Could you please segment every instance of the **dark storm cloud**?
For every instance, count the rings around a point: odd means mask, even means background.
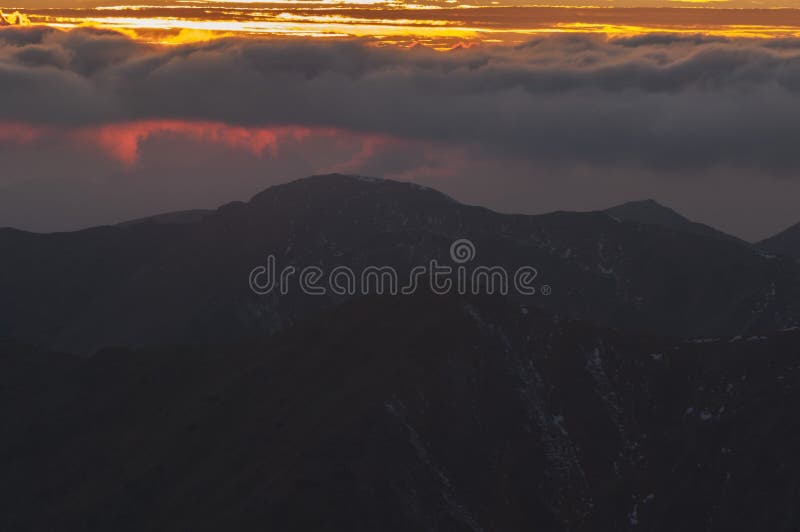
[[[783,172],[800,169],[800,152],[795,143],[800,134],[800,40],[754,41],[656,35],[607,41],[597,36],[557,36],[538,39],[519,47],[481,47],[444,53],[429,50],[371,46],[357,42],[223,40],[171,48],[152,47],[108,31],[78,30],[70,32],[14,28],[0,31],[0,120],[48,125],[81,125],[143,119],[211,120],[244,125],[284,124],[333,127],[410,139],[452,142],[531,161],[638,165],[664,169],[703,168],[716,165],[744,166]]]

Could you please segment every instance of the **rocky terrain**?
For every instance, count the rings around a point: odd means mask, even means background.
[[[512,216],[460,204],[437,192],[403,183],[331,175],[300,180],[210,212],[179,213],[72,233],[40,234],[0,229],[0,428],[0,531],[276,530],[669,531],[792,530],[798,529],[800,419],[792,408],[800,399],[799,267],[795,260],[693,223],[652,202],[625,205],[607,212]],[[457,238],[469,238],[477,248],[473,264],[534,265],[551,295],[435,295],[425,288],[407,296],[257,295],[248,286],[248,273],[273,253],[282,264],[325,267],[391,265],[402,271],[429,260],[452,261],[448,248]]]
[[[799,423],[790,405],[800,400],[800,332],[786,331],[763,337],[677,341],[605,331],[582,322],[556,319],[499,298],[420,297],[359,299],[260,342],[213,348],[107,349],[88,359],[3,345],[0,378],[5,435],[0,445],[4,473],[0,485],[3,530],[252,530],[269,528],[288,530],[791,530],[797,525]]]

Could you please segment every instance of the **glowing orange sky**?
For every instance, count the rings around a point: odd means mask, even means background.
[[[703,4],[709,6],[733,8],[787,8],[798,7],[797,0],[504,0],[500,1],[486,0],[468,0],[448,3],[447,0],[414,0],[404,3],[427,4],[454,4],[524,6],[543,6],[614,7],[673,7],[677,4]],[[2,3],[8,7],[45,8],[81,8],[103,6],[134,5],[164,6],[169,7],[204,4],[211,5],[246,5],[255,6],[272,3],[265,0],[151,0],[135,2],[116,0],[12,0]],[[316,0],[315,3],[339,4],[371,4],[384,3],[376,0]]]
[[[705,33],[721,35],[755,37],[800,36],[800,9],[780,9],[797,5],[798,0],[714,0],[558,0],[559,7],[545,7],[547,3],[526,0],[415,0],[407,2],[316,0],[149,0],[127,3],[92,0],[25,0],[24,7],[9,6],[2,8],[8,20],[67,28],[86,25],[115,29],[148,41],[169,44],[206,40],[220,36],[277,37],[362,37],[389,44],[423,44],[445,48],[461,42],[506,43],[523,42],[535,34],[554,32],[600,32],[612,34],[631,34],[651,32]]]

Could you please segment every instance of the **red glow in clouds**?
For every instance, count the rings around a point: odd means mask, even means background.
[[[58,128],[16,123],[0,123],[0,143],[28,144],[49,140],[74,142],[80,145],[92,145],[98,147],[111,157],[129,167],[138,161],[140,145],[151,137],[184,138],[196,141],[219,144],[261,157],[265,152],[273,155],[277,152],[279,138],[301,140],[311,135],[313,130],[303,127],[286,126],[268,127],[249,127],[233,126],[221,123],[172,120],[148,120],[132,122],[74,128]],[[336,132],[326,129],[314,129],[314,133],[330,135]]]
[[[0,122],[0,150],[4,145],[29,146],[33,149],[64,145],[71,149],[96,151],[128,168],[132,167],[139,161],[142,145],[149,140],[158,141],[174,139],[185,139],[202,144],[215,144],[258,157],[279,155],[279,146],[302,142],[308,143],[303,147],[314,151],[314,139],[325,138],[325,145],[336,141],[341,147],[342,158],[314,170],[324,172],[358,173],[372,161],[392,152],[403,152],[413,163],[406,168],[396,169],[385,176],[413,181],[421,174],[438,177],[448,177],[456,174],[467,165],[467,158],[463,149],[371,133],[367,134],[326,127],[284,126],[254,127],[235,126],[217,122],[168,120],[144,120],[130,122],[74,127],[33,125],[20,123]]]
[[[27,144],[34,142],[43,136],[46,132],[46,128],[24,124],[14,123],[0,123],[0,143]]]
[[[132,165],[138,160],[140,144],[149,138],[155,136],[170,136],[186,138],[197,141],[220,144],[260,156],[267,152],[274,155],[277,150],[279,137],[288,137],[298,140],[310,135],[309,129],[295,127],[249,128],[216,123],[154,120],[92,127],[79,130],[73,133],[83,140],[95,143],[116,159],[127,165]]]

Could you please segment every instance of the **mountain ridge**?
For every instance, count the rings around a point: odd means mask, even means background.
[[[450,264],[450,245],[458,239],[469,238],[478,252],[470,265],[497,265],[513,270],[523,265],[537,268],[541,285],[553,287],[553,296],[533,298],[532,303],[551,312],[569,315],[611,326],[682,336],[736,335],[797,325],[800,313],[794,294],[800,289],[800,271],[794,262],[769,258],[740,242],[677,231],[656,225],[620,221],[605,212],[505,215],[480,207],[463,205],[434,190],[400,182],[322,175],[267,189],[247,202],[229,203],[191,223],[168,224],[146,223],[123,227],[105,226],[73,233],[37,234],[0,233],[0,251],[6,259],[0,266],[0,288],[8,303],[0,309],[0,333],[67,351],[89,351],[109,345],[137,346],[187,342],[225,342],[241,336],[256,336],[279,330],[322,308],[338,305],[344,300],[331,294],[319,298],[298,293],[260,297],[248,289],[248,273],[273,253],[282,265],[315,266],[329,270],[343,264],[359,271],[369,265],[390,266],[402,273],[433,259]]]
[[[543,530],[549,532],[791,530],[797,520],[800,424],[790,405],[800,402],[800,264],[734,241],[614,217],[605,212],[506,215],[454,202],[434,191],[399,183],[324,176],[271,189],[246,202],[232,202],[188,223],[140,223],[53,234],[0,231],[0,415],[4,429],[0,451],[0,529],[81,531],[206,530],[363,530]],[[253,293],[247,279],[270,255],[280,266],[363,269],[384,264],[402,273],[433,260],[452,266],[536,267],[536,295],[438,293],[423,282],[410,295]],[[457,262],[450,246],[467,238],[475,253]]]
[[[106,224],[70,231],[41,232],[24,230],[11,227],[1,227],[0,231],[7,229],[36,234],[72,233],[100,227],[113,226],[126,228],[144,223],[169,224],[186,224],[198,222],[204,218],[220,211],[247,204],[258,204],[266,202],[273,195],[289,189],[302,189],[310,187],[337,185],[349,186],[356,185],[374,185],[395,191],[412,192],[421,192],[466,207],[485,210],[497,214],[502,213],[483,206],[463,203],[437,189],[407,181],[401,181],[376,177],[335,173],[317,174],[268,187],[254,194],[246,201],[236,200],[220,206],[215,209],[190,209],[162,212],[112,224]],[[671,208],[649,199],[628,201],[608,208],[592,211],[582,211],[560,210],[537,214],[506,213],[507,216],[550,216],[564,214],[575,215],[593,213],[603,213],[620,220],[659,226],[679,230],[698,235],[745,243],[745,241],[708,225],[692,221]]]
[[[652,199],[646,199],[623,203],[604,210],[608,214],[623,220],[656,225],[711,238],[719,238],[746,244],[744,240],[728,234],[708,225],[692,221],[672,209],[661,204]]]
[[[757,247],[767,252],[790,257],[800,260],[800,222],[772,236],[757,243]]]

